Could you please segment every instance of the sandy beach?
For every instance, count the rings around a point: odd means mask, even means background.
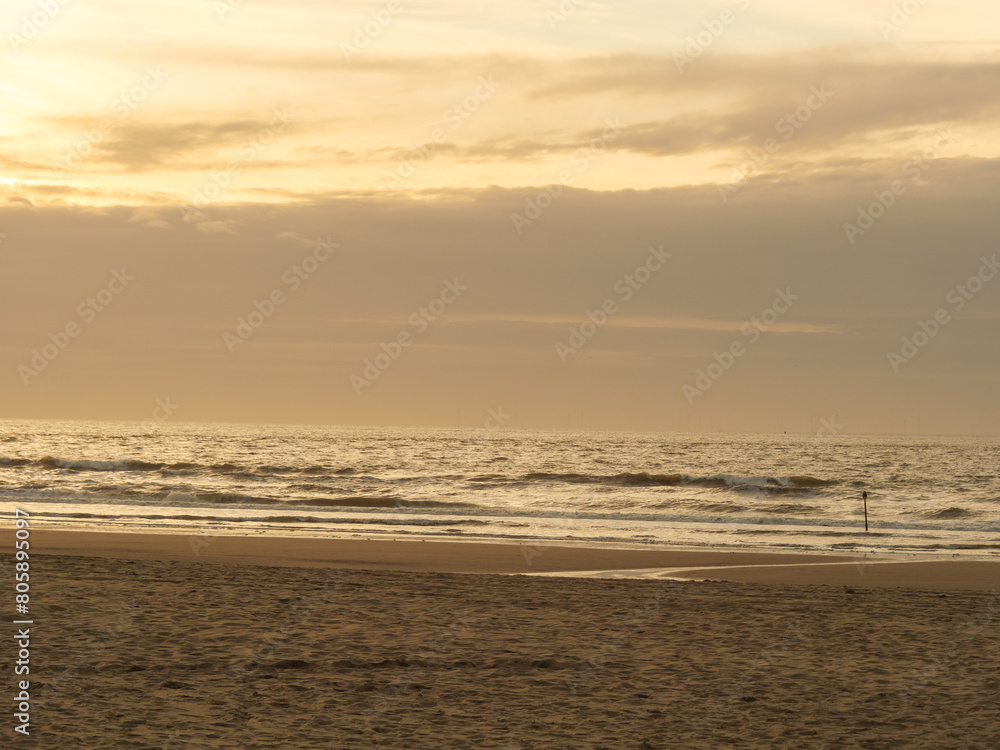
[[[36,531],[32,538],[32,721],[30,738],[14,735],[16,746],[44,748],[594,748],[996,748],[1000,741],[1000,565],[987,562],[883,562],[863,558],[450,543],[217,537],[180,536]],[[649,578],[626,580],[573,576],[576,572],[646,571]],[[3,658],[12,662],[9,640]]]

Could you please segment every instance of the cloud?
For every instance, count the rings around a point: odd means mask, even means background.
[[[843,167],[803,182],[770,176],[745,186],[735,201],[723,204],[713,186],[605,192],[569,189],[521,236],[508,219],[534,190],[426,191],[403,196],[303,193],[296,202],[205,206],[195,226],[182,222],[178,206],[83,208],[45,206],[0,208],[8,266],[0,287],[0,310],[9,326],[8,347],[0,351],[0,370],[16,381],[16,366],[73,316],[76,305],[106,284],[112,269],[126,268],[134,283],[25,394],[22,409],[80,411],[70,400],[110,404],[160,388],[183,400],[192,418],[274,418],[273,407],[304,420],[393,422],[403,401],[420,405],[408,413],[419,422],[501,392],[527,410],[571,409],[581,399],[635,409],[646,403],[687,409],[679,387],[734,341],[748,341],[741,328],[771,305],[780,288],[801,297],[767,332],[705,403],[731,414],[732,425],[766,420],[759,394],[780,383],[785,402],[820,413],[845,383],[855,384],[840,413],[860,424],[891,426],[892,409],[903,408],[902,395],[929,403],[922,415],[964,414],[989,394],[999,362],[992,338],[1000,313],[995,294],[979,294],[899,377],[891,372],[885,354],[946,302],[948,291],[966,280],[995,249],[993,193],[1000,171],[998,160],[947,159],[925,173],[854,247],[841,229],[880,185],[870,174]],[[402,331],[412,329],[409,317],[437,297],[446,278],[470,287],[359,405],[347,377]],[[564,366],[553,349],[610,297],[622,308]],[[277,288],[288,299],[233,356],[221,339]],[[615,287],[660,243],[674,256],[627,301]],[[294,293],[284,277],[311,253],[310,239],[321,235],[341,245]],[[1000,415],[984,408],[977,419],[984,424]]]
[[[83,165],[87,170],[118,168],[125,172],[149,172],[157,170],[202,170],[209,164],[218,162],[221,153],[237,150],[241,144],[251,142],[260,130],[267,127],[267,121],[238,120],[207,121],[177,121],[165,123],[155,123],[139,120],[131,120],[117,126],[107,138],[93,144],[93,150],[82,159]],[[58,125],[70,131],[81,128],[79,121],[63,122]]]
[[[643,97],[660,101],[653,109],[676,108],[678,95],[691,97],[680,105],[689,111],[659,120],[649,120],[639,125],[645,143],[635,143],[639,136],[627,136],[618,148],[639,146],[648,151],[675,150],[669,141],[680,141],[682,148],[695,149],[767,134],[778,120],[804,104],[816,88],[830,91],[831,107],[796,139],[834,147],[848,138],[866,137],[872,133],[961,121],[985,124],[1000,114],[1000,103],[982,94],[1000,85],[1000,60],[926,60],[867,46],[832,50],[814,50],[790,56],[715,56],[679,73],[669,56],[625,55],[581,60],[575,71],[531,91],[527,98],[536,101],[594,98],[618,100],[628,97]],[[659,132],[660,138],[649,138]]]
[[[163,209],[154,207],[141,207],[133,210],[128,220],[129,222],[138,223],[144,226],[154,228],[171,229],[173,225],[162,216],[167,212]]]
[[[298,74],[282,68],[283,52],[268,48],[248,55],[245,65],[254,67],[274,53],[275,75],[240,70],[242,56],[226,58],[234,73],[218,73],[218,83],[230,82],[214,110],[200,101],[209,91],[193,73],[171,68],[171,82],[186,81],[160,92],[150,109],[138,109],[89,150],[78,171],[68,175],[84,192],[98,182],[127,193],[192,192],[184,173],[210,173],[232,159],[241,160],[240,177],[227,199],[238,200],[255,191],[313,191],[321,181],[353,190],[385,189],[385,170],[412,158],[446,113],[475,89],[478,75],[488,74],[500,84],[498,92],[455,126],[449,121],[445,138],[420,157],[418,175],[403,188],[416,189],[500,184],[509,187],[551,181],[576,150],[601,136],[605,120],[617,117],[626,126],[620,136],[602,145],[602,168],[588,171],[587,186],[602,189],[728,182],[733,169],[771,138],[781,147],[755,174],[786,173],[802,176],[843,165],[847,153],[866,171],[925,147],[939,128],[953,126],[961,135],[962,155],[992,157],[1000,152],[992,126],[1000,112],[1000,102],[982,94],[1000,85],[1000,60],[995,56],[915,55],[903,49],[881,45],[853,45],[779,54],[710,54],[679,71],[670,54],[599,54],[574,52],[549,58],[523,54],[362,56],[347,70],[333,53],[323,53]],[[29,178],[51,180],[52,143],[75,143],[101,115],[68,117],[63,111],[40,120],[41,133],[7,161],[10,169]],[[291,126],[264,149],[249,148],[279,101],[291,101],[297,114]],[[178,50],[192,66],[202,52]],[[183,106],[172,106],[169,96],[184,92]],[[253,159],[241,159],[244,148],[253,150]]]
[[[228,220],[224,221],[200,221],[195,223],[196,229],[200,232],[211,234],[223,234],[238,235],[237,228],[239,225],[237,221],[233,220]]]

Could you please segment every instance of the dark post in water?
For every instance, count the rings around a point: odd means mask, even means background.
[[[865,520],[865,529],[868,533],[868,527],[867,504],[867,498],[868,496],[867,491],[863,491],[864,510]]]

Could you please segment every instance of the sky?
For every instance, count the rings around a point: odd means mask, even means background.
[[[1000,174],[1000,6],[989,0],[700,1],[327,2],[323,0],[10,0],[0,8],[0,417],[305,423],[719,432],[994,434],[1000,433],[1000,277],[996,188]]]

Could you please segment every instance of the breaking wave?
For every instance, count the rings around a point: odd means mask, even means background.
[[[688,474],[676,473],[667,474],[642,472],[636,473],[627,472],[610,475],[534,472],[524,476],[521,481],[534,482],[557,482],[579,484],[602,484],[618,486],[690,486],[732,488],[744,487],[759,488],[780,488],[803,489],[824,487],[838,484],[838,480],[827,480],[805,475],[800,475],[781,477],[759,476],[743,476],[728,474],[717,474],[706,476],[692,476]],[[494,476],[474,477],[473,481],[497,480],[499,477]]]

